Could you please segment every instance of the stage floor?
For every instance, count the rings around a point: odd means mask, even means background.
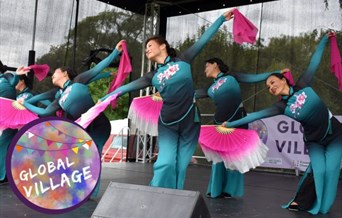
[[[185,185],[186,190],[198,191],[202,194],[211,216],[214,218],[229,217],[234,217],[245,218],[249,217],[272,218],[296,218],[313,217],[305,212],[293,212],[281,208],[281,205],[288,202],[294,193],[300,177],[289,175],[252,171],[245,174],[245,195],[241,198],[223,199],[225,198],[211,199],[205,197],[205,193],[210,173],[210,167],[199,165],[190,165],[187,172],[187,177]],[[0,218],[39,217],[51,217],[80,218],[91,217],[97,205],[108,185],[111,181],[121,183],[144,185],[148,185],[152,175],[152,164],[132,163],[105,163],[102,170],[100,194],[98,199],[88,201],[80,207],[66,214],[52,215],[47,215],[31,209],[21,202],[12,191],[9,185],[0,185]],[[337,196],[336,200],[329,214],[325,215],[317,215],[316,218],[337,218],[342,217],[342,182],[340,178]]]

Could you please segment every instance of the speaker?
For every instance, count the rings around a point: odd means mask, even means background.
[[[106,190],[92,215],[92,218],[154,218],[158,217],[169,218],[209,218],[210,216],[208,209],[199,191],[192,191],[172,189],[120,183],[111,182]]]

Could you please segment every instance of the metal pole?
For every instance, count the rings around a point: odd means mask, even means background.
[[[36,25],[37,19],[37,14],[38,0],[36,0],[35,3],[35,10],[34,17],[33,32],[33,36],[31,50],[34,50],[35,42]]]
[[[75,30],[74,39],[73,54],[73,69],[75,70],[76,57],[77,41],[77,32],[78,20],[79,4],[79,0],[76,0],[76,8],[75,23]]]
[[[33,31],[32,44],[30,52],[29,50],[28,62],[28,66],[33,65],[35,62],[35,51],[34,49],[35,45],[36,27],[37,20],[37,16],[38,0],[36,0],[35,3],[34,21],[33,24]],[[29,87],[33,88],[33,73],[31,70],[28,74],[28,83],[31,83],[26,85],[30,86]]]
[[[258,45],[257,56],[256,71],[258,74],[260,52],[261,35],[262,27],[263,11],[263,3],[261,3],[260,22],[259,27],[260,31],[259,32]],[[256,107],[257,95],[258,89],[257,91],[258,84],[255,84],[254,87],[254,96],[253,111],[256,111]]]

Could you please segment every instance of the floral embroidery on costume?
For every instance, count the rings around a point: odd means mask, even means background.
[[[71,91],[72,86],[68,86],[70,87],[66,87],[68,88],[63,92],[61,97],[59,101],[60,104],[62,105],[66,100]]]
[[[28,94],[24,94],[20,96],[17,100],[17,101],[22,100],[24,101],[25,100],[28,98]]]
[[[212,92],[214,92],[214,91],[219,89],[221,85],[223,85],[227,80],[227,78],[223,78],[225,79],[220,79],[217,81],[215,85],[213,85],[211,89],[212,89]]]
[[[290,106],[290,110],[295,116],[298,115],[299,115],[300,110],[305,103],[307,96],[305,92],[300,93],[302,94],[296,95],[297,94],[293,95],[296,97],[296,101],[292,104]]]
[[[176,65],[168,65],[169,67],[164,71],[157,76],[158,80],[158,81],[161,85],[160,88],[162,89],[165,85],[165,81],[171,78],[179,69],[179,68],[178,64],[174,64]]]

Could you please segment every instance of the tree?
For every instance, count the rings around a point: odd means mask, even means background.
[[[231,33],[223,27],[205,47],[192,63],[193,77],[196,88],[206,88],[211,84],[211,80],[205,78],[204,71],[205,60],[214,57],[219,57],[230,67],[231,71],[250,73],[268,72],[288,68],[292,70],[295,80],[308,66],[311,55],[323,34],[323,30],[317,30],[294,37],[286,35],[269,39],[267,45],[262,38],[254,45],[239,45],[233,42]],[[142,47],[142,33],[143,19],[137,15],[114,11],[104,12],[96,16],[87,18],[80,22],[78,27],[77,50],[76,68],[79,73],[88,68],[81,64],[83,59],[88,56],[91,50],[102,48],[111,49],[122,38],[126,39],[128,47],[133,60],[133,71],[137,72],[134,79],[140,77]],[[334,76],[330,74],[328,44],[323,59],[313,82],[313,87],[334,114],[342,114],[341,93],[337,89],[337,82]],[[252,112],[267,107],[278,100],[267,93],[264,83],[260,83],[256,85],[241,84],[243,100],[248,112]],[[39,59],[37,63],[48,63],[52,70],[66,63],[71,63],[70,46],[65,43],[59,46],[51,47],[49,52]],[[125,118],[127,114],[129,98],[128,94],[119,99],[117,110],[106,109],[106,114],[111,119]],[[183,51],[190,47],[204,32],[208,28],[208,24],[200,27],[195,35],[189,36],[182,42],[178,42],[174,47],[179,51]],[[106,94],[110,79],[103,79],[89,86],[95,101]],[[214,106],[210,99],[205,99],[198,102],[202,113],[214,113]],[[50,88],[52,83],[48,79],[36,85],[41,92]],[[342,32],[337,32],[337,38],[342,39]],[[102,53],[98,57],[103,58],[108,54]],[[339,47],[342,48],[342,42],[338,39]],[[70,30],[72,36],[75,30]],[[108,71],[116,70],[112,68]]]
[[[261,39],[260,42],[252,46],[248,45],[240,45],[233,43],[231,34],[225,29],[220,30],[205,47],[192,63],[193,74],[193,78],[196,88],[206,88],[213,82],[209,79],[206,79],[204,73],[205,60],[214,57],[219,57],[228,65],[233,72],[256,73],[269,72],[286,68],[290,68],[294,76],[295,81],[304,72],[309,63],[312,54],[323,34],[326,34],[321,30],[315,30],[311,32],[302,34],[296,37],[283,35],[279,37],[271,38],[267,45],[261,42],[265,41]],[[334,114],[342,114],[341,94],[338,90],[337,80],[330,72],[330,64],[329,45],[327,45],[321,64],[313,80],[312,86]],[[269,106],[279,99],[268,94],[264,82],[253,85],[240,83],[244,104],[248,112],[259,110]],[[177,49],[182,51],[191,46],[204,32],[208,26],[200,27],[196,36],[189,37],[182,43],[177,43]],[[210,99],[198,101],[201,113],[214,113],[214,106]],[[342,37],[341,32],[337,32],[337,39]],[[341,40],[337,40],[341,49]]]
[[[327,10],[329,6],[328,0],[324,0],[324,3]],[[339,0],[340,7],[342,10],[342,0]]]
[[[140,60],[142,51],[142,35],[143,19],[138,15],[127,12],[122,12],[114,9],[110,11],[103,12],[95,16],[88,17],[78,23],[77,36],[77,53],[74,70],[79,73],[88,70],[88,65],[81,62],[87,57],[88,57],[92,50],[103,48],[110,50],[114,48],[117,42],[122,39],[126,40],[132,59],[133,71],[140,72],[141,64]],[[49,65],[51,70],[52,71],[57,68],[65,65],[72,66],[73,60],[72,49],[73,43],[72,41],[69,45],[66,37],[66,42],[58,46],[52,46],[49,52],[38,59],[36,63],[45,63]],[[114,110],[108,107],[105,112],[110,120],[115,119],[123,118],[127,116],[128,108],[128,94],[119,98],[118,107]],[[106,94],[111,80],[111,78],[99,80],[90,85],[90,90],[94,100],[95,101]],[[43,92],[52,88],[51,80],[47,78],[43,81],[35,84],[36,91]],[[109,54],[105,52],[100,52],[97,57],[101,59],[105,58]],[[72,29],[69,34],[69,38],[73,38],[76,30]],[[105,69],[104,72],[116,70],[111,68],[109,69]]]

